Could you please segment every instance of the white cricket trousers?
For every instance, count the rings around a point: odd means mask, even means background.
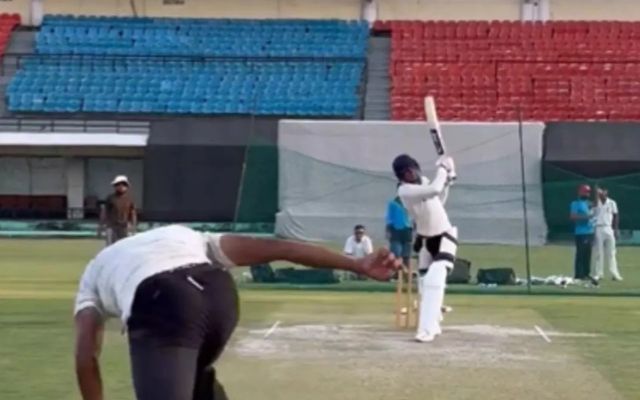
[[[440,324],[442,317],[442,309],[444,298],[448,271],[447,264],[443,262],[433,262],[428,271],[424,277],[419,278],[421,298],[417,331],[418,333],[425,332],[432,335],[438,335],[442,333]]]
[[[453,268],[453,262],[450,260],[457,254],[457,227],[452,227],[449,231],[440,236],[439,245],[437,249],[431,249],[433,253],[432,255],[428,248],[431,244],[422,247],[419,254],[419,269],[423,270],[428,267],[426,274],[419,278],[418,286],[421,297],[417,333],[419,334],[425,332],[432,335],[437,335],[441,334],[442,307],[444,300],[448,271]],[[450,255],[451,258],[445,259],[441,257],[437,257],[438,254]],[[436,257],[436,261],[432,260]],[[433,238],[427,240],[433,240]]]
[[[617,278],[621,277],[618,269],[616,257],[616,241],[613,229],[608,226],[597,226],[595,232],[594,250],[595,266],[595,276],[599,278],[603,277],[604,273],[604,263],[606,262],[612,277]]]

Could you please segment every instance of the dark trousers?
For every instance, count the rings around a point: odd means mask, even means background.
[[[575,243],[576,247],[574,267],[574,278],[579,279],[584,279],[590,276],[591,270],[591,258],[593,238],[593,234],[585,234],[583,235],[575,235]]]
[[[111,226],[107,228],[106,233],[106,242],[107,246],[115,243],[118,241],[128,237],[129,231],[128,233],[128,228],[125,224],[125,226]]]
[[[131,365],[136,398],[140,400],[223,400],[227,399],[223,388],[216,379],[212,364],[220,355],[237,324],[238,316],[238,300],[236,288],[231,275],[227,272],[208,265],[200,265],[158,274],[147,279],[137,288],[128,324]]]

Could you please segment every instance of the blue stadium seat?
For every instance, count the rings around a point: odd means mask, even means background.
[[[11,111],[92,112],[143,112],[200,114],[229,113],[259,113],[268,115],[321,116],[326,115],[352,117],[357,114],[359,103],[358,89],[361,83],[369,28],[364,22],[300,20],[169,19],[163,18],[46,16],[41,30],[37,35],[36,50],[43,54],[65,54],[65,57],[36,57],[25,61],[7,89],[8,105]],[[227,56],[252,57],[252,61],[190,58],[171,60],[155,57],[168,55],[185,56]],[[314,61],[294,60],[274,60],[273,57],[313,57]],[[121,57],[132,55],[152,56],[146,59]]]

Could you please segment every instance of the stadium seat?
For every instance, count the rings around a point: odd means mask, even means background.
[[[37,35],[36,48],[40,56],[25,62],[9,85],[7,92],[9,109],[13,111],[159,113],[212,114],[260,113],[272,115],[356,117],[359,109],[359,94],[367,45],[368,29],[367,23],[331,20],[215,20],[191,19],[46,16],[42,28]]]
[[[513,120],[522,114],[525,119],[544,120],[636,120],[640,114],[640,104],[636,101],[640,90],[640,23],[607,21],[564,21],[536,22],[496,21],[487,22],[475,21],[381,21],[373,28],[379,31],[391,31],[391,55],[390,72],[392,84],[391,95],[392,118],[403,120],[422,119],[422,98],[426,95],[435,95],[440,113],[451,120],[483,120],[492,121]]]

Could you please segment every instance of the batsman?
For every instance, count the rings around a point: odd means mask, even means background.
[[[425,102],[425,111],[430,134],[440,158],[436,161],[437,170],[436,175],[432,182],[422,175],[419,163],[407,154],[399,155],[393,162],[393,170],[399,181],[398,196],[416,224],[417,237],[413,249],[419,256],[418,273],[419,271],[418,288],[421,298],[417,332],[415,339],[419,342],[432,342],[441,332],[440,323],[442,319],[444,296],[447,276],[454,264],[457,247],[457,228],[452,226],[444,207],[450,186],[456,177],[455,166],[452,158],[446,154],[438,121],[433,97],[426,97]]]
[[[432,182],[422,175],[419,163],[408,155],[404,154],[396,157],[393,162],[393,170],[399,182],[398,195],[407,210],[415,222],[417,235],[414,247],[419,256],[418,274],[418,290],[421,296],[418,326],[415,338],[417,342],[432,342],[441,332],[442,309],[447,276],[454,263],[457,247],[457,228],[452,226],[444,207],[448,194],[449,187],[455,178],[455,168],[453,160],[450,156],[441,156],[436,163],[437,171]]]

